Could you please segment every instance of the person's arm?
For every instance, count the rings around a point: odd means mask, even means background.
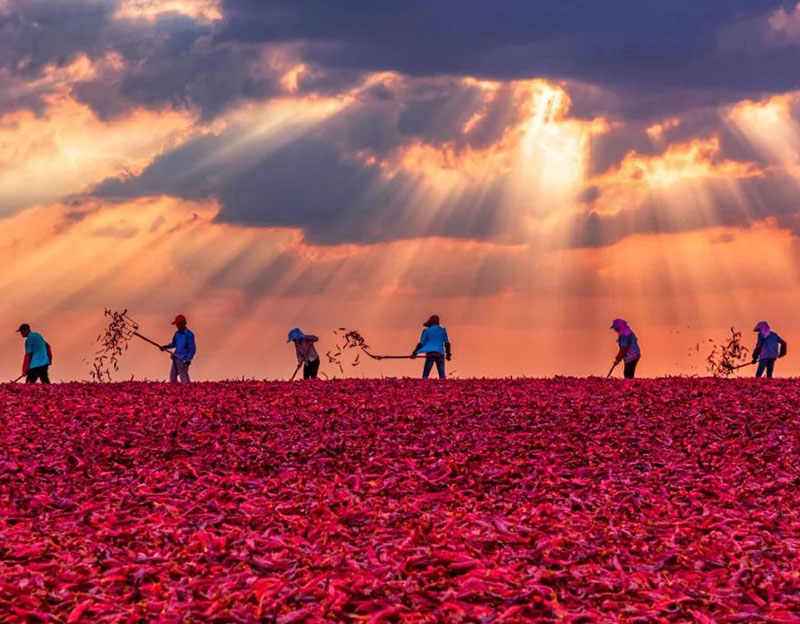
[[[46,349],[49,362],[51,366],[53,362],[53,357],[51,345],[48,343],[46,343]]]
[[[319,338],[315,335],[305,335],[304,338],[311,343],[313,343],[319,341]]]
[[[417,344],[411,354],[412,359],[416,357],[418,352],[423,346],[423,344],[425,340],[425,336],[427,329],[421,333],[421,334],[419,342]]]
[[[452,356],[451,348],[451,344],[450,342],[446,342],[444,343],[445,351],[445,356],[448,361],[450,361]]]
[[[778,357],[781,358],[786,356],[788,351],[788,344],[786,341],[779,337],[780,352]]]
[[[630,339],[625,336],[621,336],[618,343],[619,345],[619,350],[616,356],[614,361],[615,365],[619,364],[624,359],[627,354],[630,347]]]
[[[752,362],[755,363],[758,359],[763,346],[763,336],[759,333],[756,346],[753,351],[752,358]]]
[[[176,346],[176,337],[174,334],[171,342],[160,347],[162,351],[166,351],[168,349],[174,349]]]
[[[30,337],[26,337],[24,345],[24,353],[25,353],[22,366],[22,372],[25,376],[29,371],[33,353],[33,349],[30,341]]]
[[[191,363],[195,356],[196,352],[196,342],[195,337],[193,332],[189,331],[187,338],[187,355],[184,360],[187,365]]]

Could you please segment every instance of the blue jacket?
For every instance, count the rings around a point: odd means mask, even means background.
[[[786,342],[776,332],[772,332],[766,337],[759,333],[756,347],[753,353],[753,360],[760,359],[760,360],[771,359],[776,359],[786,352]]]
[[[414,353],[436,353],[444,355],[446,351],[446,345],[450,344],[446,329],[438,325],[434,325],[423,330],[419,343],[420,347]]]
[[[196,352],[196,345],[194,333],[188,329],[182,331],[179,330],[175,332],[172,342],[164,347],[174,349],[174,354],[187,362],[194,359]]]

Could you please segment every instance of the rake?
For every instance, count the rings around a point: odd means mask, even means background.
[[[26,376],[27,375],[23,374],[18,377],[19,378],[14,379],[11,383],[16,383],[18,382]]]
[[[122,335],[127,342],[134,337],[136,337],[162,350],[160,344],[149,338],[143,335],[139,331],[140,325],[135,321],[125,312],[120,315],[124,323],[121,328]],[[163,350],[167,353],[174,359],[182,362],[186,361],[169,350]]]

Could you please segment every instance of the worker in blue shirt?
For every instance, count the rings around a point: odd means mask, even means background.
[[[22,368],[22,372],[26,379],[26,384],[34,384],[39,381],[44,384],[50,384],[49,373],[49,367],[52,363],[52,352],[50,346],[45,340],[41,334],[31,331],[31,326],[27,323],[22,323],[17,330],[25,340],[25,354]]]
[[[753,352],[752,363],[758,362],[756,377],[761,378],[765,371],[767,378],[772,378],[776,359],[784,357],[787,354],[788,348],[787,342],[781,338],[778,334],[772,331],[769,325],[766,321],[761,321],[755,326],[753,331],[759,333],[756,346]]]
[[[422,376],[424,380],[428,378],[435,363],[438,373],[440,379],[445,379],[445,360],[451,361],[451,345],[445,328],[441,327],[439,316],[433,315],[423,324],[425,328],[422,333],[419,341],[412,353],[412,359],[417,357],[420,353],[425,355],[425,362]]]
[[[179,380],[186,383],[190,382],[189,367],[195,356],[196,352],[196,345],[194,333],[187,328],[187,321],[184,315],[178,314],[172,324],[177,328],[171,343],[162,346],[160,350],[165,351],[169,349],[175,349],[172,353],[172,365],[170,373],[170,382],[175,383]]]

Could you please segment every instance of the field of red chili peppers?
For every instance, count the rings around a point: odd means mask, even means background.
[[[800,385],[791,381],[755,382],[687,379],[623,381],[557,379],[544,381],[476,380],[426,383],[420,380],[197,384],[190,387],[140,383],[0,388],[0,621],[5,622],[389,622],[798,622],[800,617]]]

